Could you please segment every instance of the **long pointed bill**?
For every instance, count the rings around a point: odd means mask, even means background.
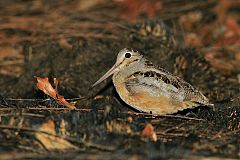
[[[97,85],[106,79],[117,71],[118,71],[118,66],[115,65],[106,73],[97,81],[93,84],[91,88],[95,87]]]

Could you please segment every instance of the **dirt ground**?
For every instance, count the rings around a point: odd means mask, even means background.
[[[29,1],[14,0],[10,1],[0,1],[0,124],[0,159],[147,159],[203,159],[204,157],[220,159],[229,158],[240,159],[240,44],[240,3],[236,1],[220,0],[197,1],[157,0],[113,0],[45,1],[41,0]],[[107,71],[115,62],[118,51],[126,47],[136,49],[155,64],[182,78],[203,92],[215,106],[211,108],[202,106],[192,109],[185,110],[172,115],[159,116],[138,112],[123,102],[116,93],[110,78],[91,90],[91,85]],[[59,103],[58,98],[43,93],[37,86],[37,77],[48,78],[52,85],[56,84],[55,77],[59,82],[57,89],[59,94],[63,96],[76,109],[72,110],[64,103]]]

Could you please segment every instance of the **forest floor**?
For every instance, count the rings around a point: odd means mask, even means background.
[[[155,0],[151,1],[139,0],[108,0],[50,1],[37,0],[33,1],[0,1],[0,132],[0,159],[126,159],[200,159],[204,157],[215,158],[240,158],[240,15],[240,1],[217,0],[199,1]],[[214,105],[213,109],[202,106],[192,109],[188,109],[175,114],[162,116],[143,113],[134,110],[120,99],[115,90],[110,78],[95,88],[89,89],[93,83],[105,73],[115,62],[118,51],[126,47],[136,49],[150,60],[174,74],[180,77],[202,91]]]

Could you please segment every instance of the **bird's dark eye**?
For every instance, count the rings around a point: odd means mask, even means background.
[[[125,58],[130,58],[131,56],[131,55],[128,51],[125,55]]]

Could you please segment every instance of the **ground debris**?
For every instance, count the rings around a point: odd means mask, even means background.
[[[156,132],[155,132],[153,127],[152,124],[148,123],[143,130],[140,135],[140,136],[144,138],[148,138],[151,139],[151,140],[156,142],[157,141],[157,137]]]
[[[79,149],[77,148],[79,147],[75,146],[68,141],[63,138],[57,136],[55,129],[55,124],[52,120],[48,120],[48,121],[40,126],[35,130],[40,131],[35,134],[37,140],[40,141],[44,148],[48,150],[59,150],[64,151],[72,149]],[[44,132],[46,133],[41,133]],[[47,133],[49,134],[46,134]]]
[[[239,65],[239,2],[223,0],[196,1],[190,2],[185,0],[181,1],[156,0],[149,2],[130,0],[98,1],[88,2],[80,1],[20,1],[0,1],[0,15],[1,19],[0,28],[0,133],[0,157],[7,159],[163,159],[233,158],[239,159],[240,129],[240,114]],[[203,106],[193,109],[185,110],[172,115],[166,115],[160,116],[137,112],[121,101],[109,80],[90,90],[89,87],[114,63],[117,51],[126,47],[135,48],[155,64],[182,78],[203,92],[215,105],[214,110]],[[53,87],[44,93],[36,88],[35,76],[48,77],[50,81],[56,76],[60,83],[57,89]],[[58,92],[64,95],[64,99],[69,103],[78,101],[74,110],[65,107],[66,103],[59,105],[56,100],[60,98]],[[154,19],[145,19],[150,16]]]

